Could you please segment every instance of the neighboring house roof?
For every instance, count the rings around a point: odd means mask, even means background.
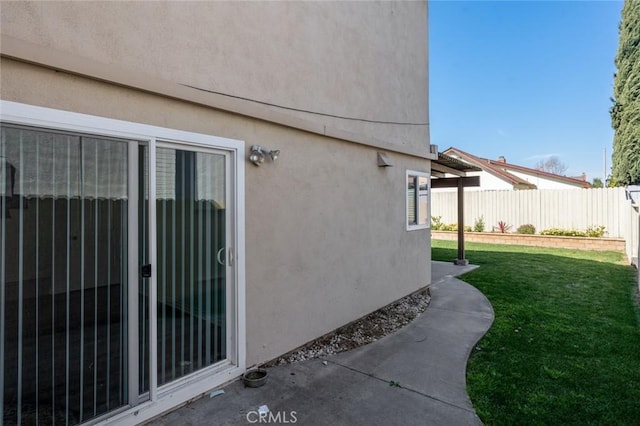
[[[539,170],[508,163],[502,157],[499,161],[475,156],[459,149],[452,147],[444,151],[445,155],[456,157],[468,163],[479,167],[484,171],[512,185],[516,189],[537,189],[536,185],[510,172],[517,172],[537,177],[583,188],[589,188],[592,186],[586,180],[571,177],[563,176]]]

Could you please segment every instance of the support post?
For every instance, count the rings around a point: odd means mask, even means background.
[[[457,190],[458,226],[458,253],[456,261],[455,260],[454,264],[463,266],[468,265],[468,261],[465,259],[464,228],[464,184],[462,178],[457,178]]]

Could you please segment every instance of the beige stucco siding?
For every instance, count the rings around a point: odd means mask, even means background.
[[[5,100],[244,140],[246,145],[261,144],[283,151],[279,160],[259,167],[246,164],[246,279],[247,365],[260,363],[294,348],[428,284],[430,275],[428,230],[406,232],[405,225],[406,169],[429,172],[428,160],[397,154],[389,154],[395,167],[379,168],[376,164],[376,149],[167,98],[7,59],[1,59],[0,97]]]
[[[103,64],[106,73],[112,66],[171,82],[295,109],[366,120],[350,120],[274,107],[233,98],[238,101],[304,119],[316,124],[386,141],[398,150],[428,152],[427,9],[426,2],[2,2],[0,28],[3,35],[44,47],[54,56],[59,52]],[[419,125],[400,125],[380,122],[414,123]]]

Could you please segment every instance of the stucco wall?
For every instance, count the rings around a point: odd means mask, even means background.
[[[409,123],[423,123],[419,125],[401,125],[342,119],[263,105],[259,106],[309,120],[317,124],[389,141],[398,149],[428,150],[427,33],[427,2],[209,2],[1,2],[0,27],[1,34],[48,48],[53,56],[63,53],[95,61],[106,69],[116,66],[171,82],[296,109],[374,121]]]
[[[429,230],[406,232],[405,226],[406,169],[430,172],[427,160],[397,154],[389,154],[395,167],[379,168],[376,164],[376,150],[366,147],[240,116],[7,59],[1,59],[0,97],[6,100],[244,140],[247,146],[261,144],[282,150],[281,159],[259,168],[246,164],[247,365],[252,365],[275,357],[428,284],[430,280]]]

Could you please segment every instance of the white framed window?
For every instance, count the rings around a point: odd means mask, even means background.
[[[407,170],[406,177],[406,218],[407,230],[412,230],[430,228],[429,213],[429,187],[430,177],[429,173]]]

